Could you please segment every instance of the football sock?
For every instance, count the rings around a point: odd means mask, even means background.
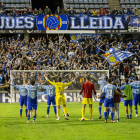
[[[107,112],[104,112],[104,117],[106,121],[107,119]]]
[[[64,113],[66,117],[67,115],[67,107],[64,107]]]
[[[54,111],[56,115],[57,114],[56,107],[56,105],[52,106],[54,107]]]
[[[60,108],[64,115],[64,111],[61,105]]]
[[[27,119],[29,122],[30,118],[30,115],[27,115]]]
[[[107,113],[107,118],[109,116],[110,108],[108,108]]]
[[[35,121],[36,117],[37,116],[33,116],[33,120]]]
[[[126,115],[128,117],[129,117],[127,113]]]
[[[25,111],[27,117],[27,108],[25,108]]]
[[[92,119],[92,108],[89,108],[90,119]]]
[[[111,112],[111,120],[113,120],[114,114],[114,112]]]
[[[136,110],[135,108],[135,113],[138,114],[137,108]]]
[[[86,108],[82,108],[82,119],[84,117],[85,109]]]
[[[130,117],[132,117],[132,114],[130,112]]]
[[[101,108],[103,107],[99,106],[99,113],[101,117]]]
[[[49,111],[50,107],[48,104],[47,109],[47,115],[49,115]]]
[[[60,117],[60,109],[57,109],[57,117]]]
[[[22,115],[22,108],[20,108],[20,115]]]

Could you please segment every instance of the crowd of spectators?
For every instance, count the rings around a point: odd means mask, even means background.
[[[71,40],[67,40],[63,35],[59,35],[54,38],[48,35],[45,37],[41,37],[37,39],[33,38],[29,40],[22,40],[18,37],[16,40],[13,36],[12,38],[2,37],[0,39],[0,77],[2,74],[6,82],[10,79],[10,70],[68,70],[109,70],[109,76],[119,84],[120,84],[124,81],[121,81],[121,77],[133,77],[138,76],[140,79],[138,71],[136,70],[140,71],[140,60],[140,44],[139,40],[135,39],[127,38],[120,37],[120,38],[115,37],[113,38],[105,36],[105,37],[100,36],[96,36],[92,38],[85,37],[81,42],[78,41],[74,42]],[[101,54],[103,54],[111,48],[112,46],[115,50],[119,50],[136,53],[131,57],[123,61],[116,66],[112,68],[111,67],[108,62],[101,57]],[[81,77],[84,76],[79,73],[73,77],[71,74],[67,74],[69,78],[65,78],[70,80],[76,76],[80,80],[76,83],[82,83]],[[58,73],[54,73],[56,74],[51,74],[51,76],[56,78]],[[91,77],[95,77],[94,73],[89,73]],[[18,74],[15,75],[18,76]]]
[[[55,13],[52,13],[51,9],[47,6],[46,7],[44,10],[40,8],[39,9],[35,8],[34,11],[30,5],[26,10],[26,8],[22,9],[18,9],[18,11],[15,6],[13,9],[12,9],[5,7],[6,6],[2,3],[1,2],[0,9],[0,14],[11,15],[24,15],[31,14],[35,15],[44,14],[65,14],[74,15],[72,16],[79,14],[81,17],[84,14],[92,16],[96,16],[98,15],[102,16],[107,15],[116,15],[120,14],[121,15],[125,14],[138,16],[140,15],[140,11],[138,9],[138,7],[137,7],[133,9],[132,9],[130,5],[129,8],[121,8],[121,10],[117,10],[116,6],[114,9],[115,10],[103,9],[105,8],[101,7],[98,13],[96,9],[93,9],[93,11],[89,10],[89,8],[87,7],[83,10],[78,9],[76,10],[73,9],[73,7],[70,7],[69,11],[66,6],[65,8],[64,6],[64,10],[60,9],[59,5],[55,11]]]

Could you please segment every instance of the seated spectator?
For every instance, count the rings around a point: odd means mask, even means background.
[[[72,12],[74,15],[75,11],[73,8],[73,7],[70,7],[69,13],[70,15],[72,10],[74,12]]]
[[[124,11],[122,7],[121,10],[120,9],[119,14],[124,14]]]
[[[40,7],[38,13],[39,14],[43,14],[43,11]]]
[[[68,14],[68,12],[67,7],[64,7],[63,15],[64,14]]]
[[[49,7],[47,5],[46,8],[44,10],[44,14],[51,14],[52,13]]]
[[[18,10],[18,15],[22,15],[23,13],[21,9]]]
[[[23,13],[25,16],[27,14],[27,10],[28,9],[24,8]]]
[[[112,15],[117,15],[118,13],[118,11],[116,7],[115,7],[113,11],[112,10]]]
[[[33,10],[30,5],[27,10],[27,14],[32,14],[33,12]]]
[[[106,14],[105,9],[104,10],[102,6],[101,9],[100,9],[98,14],[101,14],[99,15],[104,16]]]
[[[129,8],[125,8],[127,11],[128,15],[132,15],[133,9],[132,10],[130,5]]]
[[[96,15],[98,14],[95,8],[92,12],[93,17],[94,16],[98,16]]]
[[[12,15],[17,15],[18,13],[16,8],[15,6],[12,10]]]
[[[8,8],[6,11],[6,15],[9,15],[7,16],[11,15],[11,10]]]
[[[137,16],[139,16],[140,14],[139,9],[138,11],[138,7],[134,8],[135,12],[134,10],[134,15]]]
[[[55,14],[59,14],[57,15],[62,14],[62,12],[59,6],[57,6],[57,8],[55,12]]]
[[[36,7],[33,12],[33,15],[38,15],[38,11]]]
[[[4,14],[4,12],[0,6],[0,14]]]

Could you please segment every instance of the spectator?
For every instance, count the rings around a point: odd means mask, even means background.
[[[12,10],[12,15],[17,15],[18,13],[16,8],[15,6]]]
[[[22,13],[23,13],[21,9],[18,10],[18,15],[22,15]]]
[[[44,14],[51,14],[52,13],[50,9],[50,7],[49,9],[47,5],[46,8],[44,10]]]
[[[0,9],[1,7],[2,11],[5,11],[6,8],[4,4],[2,2],[0,6]]]
[[[117,15],[118,13],[118,11],[116,7],[115,7],[113,11],[112,10],[112,15]]]
[[[27,14],[27,10],[28,9],[24,8],[23,13],[25,16]]]
[[[63,15],[64,14],[68,14],[68,12],[67,7],[64,7]]]
[[[102,17],[103,16],[106,14],[105,9],[104,10],[102,6],[100,10],[99,9],[99,13]]]
[[[93,17],[94,16],[98,16],[96,15],[98,14],[95,8],[92,12]]]
[[[73,13],[74,15],[75,11],[73,8],[74,7],[70,7],[69,14]],[[74,12],[71,12],[72,11]]]
[[[57,10],[56,8],[55,14],[61,15],[62,13],[62,12],[59,6],[57,6]]]
[[[120,9],[119,14],[122,14],[123,16],[124,12],[123,8],[121,8],[121,11]]]
[[[83,12],[81,9],[79,13],[80,17],[82,17],[84,13]]]
[[[8,8],[6,11],[6,15],[9,15],[7,16],[11,15],[11,10]]]
[[[125,8],[127,11],[128,15],[132,15],[133,9],[132,10],[130,5],[129,8]]]
[[[36,7],[33,12],[33,15],[38,15],[38,11]]]
[[[105,9],[106,15],[110,14],[109,13],[109,9]]]
[[[33,10],[30,5],[27,10],[27,14],[32,14],[33,12]]]
[[[40,8],[39,7],[38,14],[44,15],[43,14],[43,10]]]
[[[4,14],[4,12],[0,6],[0,14]]]
[[[138,11],[138,7],[134,8],[135,12],[134,10],[134,15],[137,16],[139,16],[140,14],[139,9]]]
[[[90,13],[88,6],[87,8],[86,6],[85,13],[86,14]]]

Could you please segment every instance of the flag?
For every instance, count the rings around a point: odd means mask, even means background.
[[[130,21],[129,25],[132,26],[138,26],[136,27],[140,26],[140,17],[136,16],[132,17],[131,15],[130,20]]]
[[[123,51],[114,51],[114,49],[112,48],[107,52],[105,53],[107,54],[102,54],[101,56],[106,60],[107,60],[109,64],[113,67],[115,66],[122,61],[128,58],[133,55],[134,55],[134,53]]]

